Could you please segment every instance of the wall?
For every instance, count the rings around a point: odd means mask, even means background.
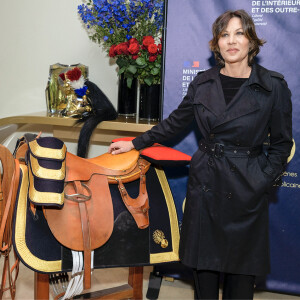
[[[77,13],[77,7],[83,1],[75,0],[57,0],[45,1],[33,0],[25,1],[19,0],[13,1],[1,0],[0,21],[1,39],[0,56],[1,60],[0,83],[0,118],[8,116],[24,114],[33,112],[46,111],[45,90],[49,72],[49,65],[56,63],[70,64],[81,63],[89,66],[89,79],[97,84],[116,107],[117,99],[117,79],[116,64],[110,61],[99,45],[90,41]]]

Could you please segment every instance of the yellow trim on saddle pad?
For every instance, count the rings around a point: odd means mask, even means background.
[[[64,180],[65,178],[65,174],[66,170],[65,165],[65,161],[66,160],[62,161],[62,165],[61,169],[50,169],[40,166],[38,159],[36,159],[31,153],[30,155],[30,162],[32,173],[37,177],[45,179]]]
[[[29,166],[29,193],[29,197],[32,202],[38,205],[63,205],[64,201],[64,192],[60,193],[48,192],[41,192],[36,190],[34,186],[34,178],[31,171]]]
[[[29,266],[33,269],[43,272],[60,272],[61,270],[62,260],[50,261],[42,260],[31,253],[26,244],[25,234],[26,232],[26,217],[27,205],[28,177],[28,173],[27,166],[23,165],[20,165],[22,175],[22,179],[19,193],[18,198],[16,211],[15,232],[15,243],[16,249],[23,261]]]
[[[166,262],[177,261],[179,260],[179,240],[180,240],[178,223],[177,214],[175,206],[174,201],[167,179],[163,170],[158,168],[155,168],[160,184],[164,194],[169,214],[170,224],[172,243],[172,251],[168,252],[150,254],[150,263],[153,264]]]
[[[56,149],[43,147],[38,144],[37,140],[32,140],[34,141],[29,142],[29,147],[34,156],[43,158],[47,158],[60,160],[64,160],[66,155],[66,147],[64,143],[61,149]]]

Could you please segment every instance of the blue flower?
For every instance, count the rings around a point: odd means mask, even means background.
[[[156,37],[161,30],[163,21],[163,16],[164,0],[90,0],[85,4],[78,5],[78,13],[86,27],[94,30],[91,36],[92,40],[99,43],[106,42],[106,46],[111,46],[110,43],[117,43],[124,42],[132,37],[138,38],[139,41],[144,36],[151,35]]]
[[[88,88],[87,86],[83,86],[83,87],[79,89],[75,89],[75,92],[78,97],[83,97],[85,94],[86,96],[86,93]]]

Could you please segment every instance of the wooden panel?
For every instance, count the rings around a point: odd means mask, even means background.
[[[125,284],[120,286],[92,292],[76,296],[72,299],[99,299],[103,300],[105,299],[109,300],[114,299],[114,300],[121,299],[132,299],[133,297],[133,289],[129,284]]]
[[[124,299],[143,300],[143,267],[129,267],[128,283],[120,286],[87,293],[79,295],[74,297],[74,299]],[[43,274],[34,272],[34,300],[49,299],[49,278],[48,274]]]
[[[47,274],[43,274],[36,272],[34,272],[34,299],[37,300],[44,300],[49,299],[49,275]]]
[[[143,267],[141,266],[139,267],[130,267],[129,270],[128,283],[133,289],[133,299],[136,300],[142,300],[143,298]]]
[[[75,128],[81,128],[82,124],[75,125],[76,119],[71,118],[59,117],[56,116],[50,117],[44,112],[37,113],[20,116],[13,116],[0,119],[0,126],[11,124],[34,124],[49,125],[64,126],[72,128],[72,130]],[[152,126],[156,124],[156,122],[152,122],[138,121],[134,118],[128,118],[120,117],[116,120],[110,121],[103,121],[96,127],[100,129],[111,130],[127,131],[141,133],[152,128]]]

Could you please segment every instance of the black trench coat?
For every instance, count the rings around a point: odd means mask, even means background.
[[[218,157],[198,149],[191,159],[188,188],[180,242],[180,258],[185,265],[201,270],[212,270],[237,274],[263,275],[269,272],[268,206],[266,192],[282,172],[292,147],[292,115],[291,94],[281,74],[268,70],[255,63],[249,78],[241,87],[231,102],[226,106],[219,75],[220,67],[214,67],[196,76],[189,86],[188,92],[178,108],[171,113],[169,117],[133,141],[135,148],[140,149],[150,145],[155,142],[159,143],[176,134],[185,127],[195,118],[204,140],[210,143],[219,143],[236,150],[234,155],[222,155]],[[261,147],[267,138],[270,133],[270,145],[266,156],[263,151],[254,156],[236,155],[242,147]]]

